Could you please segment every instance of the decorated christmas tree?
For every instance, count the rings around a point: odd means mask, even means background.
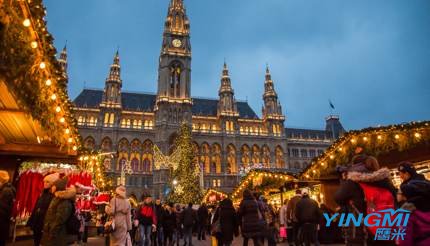
[[[187,124],[182,124],[179,134],[175,142],[175,151],[179,151],[179,161],[175,167],[171,167],[170,184],[170,192],[167,199],[170,202],[186,204],[190,202],[194,204],[200,203],[203,196],[199,180],[199,176],[200,172],[198,164],[195,160],[194,152],[192,146],[191,130]]]

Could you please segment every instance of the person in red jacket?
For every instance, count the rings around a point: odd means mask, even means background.
[[[151,233],[156,230],[157,220],[156,215],[152,201],[152,197],[146,197],[143,204],[142,205],[139,210],[138,215],[139,224],[141,236],[143,240],[142,239],[142,244],[143,246],[147,246],[151,245]]]

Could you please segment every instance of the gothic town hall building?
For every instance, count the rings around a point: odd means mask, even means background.
[[[123,82],[121,78],[120,60],[118,52],[116,53],[103,89],[85,89],[74,99],[74,111],[85,147],[102,151],[115,153],[108,164],[108,171],[119,177],[122,166],[129,161],[134,173],[126,177],[127,192],[139,196],[144,192],[151,192],[157,197],[162,197],[167,183],[166,175],[154,168],[153,145],[157,146],[163,153],[168,154],[181,124],[185,122],[192,126],[194,149],[204,173],[204,188],[214,188],[230,192],[239,181],[240,171],[249,166],[255,166],[271,168],[287,168],[298,171],[308,165],[311,159],[321,153],[335,139],[344,132],[337,116],[331,116],[326,119],[326,130],[316,130],[285,128],[284,123],[285,119],[269,69],[267,67],[265,77],[262,81],[264,106],[260,118],[246,101],[240,101],[235,99],[227,65],[223,65],[217,99],[191,98],[191,58],[190,23],[182,0],[171,0],[165,23],[158,72],[158,88],[156,94],[134,93],[121,92]],[[65,48],[59,60],[67,69],[67,56]]]

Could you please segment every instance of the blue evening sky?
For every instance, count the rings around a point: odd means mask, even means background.
[[[418,120],[430,120],[430,1],[426,0],[347,0],[184,0],[191,23],[191,39],[193,52],[192,73],[192,96],[217,98],[222,64],[225,57],[229,67],[236,98],[246,99],[257,113],[261,116],[265,63],[269,64],[275,84],[283,109],[287,114],[286,127],[324,128],[324,116],[330,115],[329,98],[333,102],[345,128],[352,129]],[[76,0],[70,1],[46,0],[48,28],[55,38],[55,45],[59,51],[67,41],[69,68],[69,93],[73,100],[82,89],[85,81],[87,87],[103,88],[114,53],[119,45],[124,91],[156,92],[158,60],[162,38],[163,27],[169,0]]]

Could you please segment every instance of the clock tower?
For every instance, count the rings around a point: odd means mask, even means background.
[[[158,77],[158,85],[155,109],[155,121],[156,137],[155,142],[164,154],[168,154],[175,137],[177,131],[182,123],[186,123],[191,124],[191,109],[192,103],[190,89],[191,91],[191,55],[190,32],[190,24],[186,12],[183,0],[171,0],[169,6],[164,28],[162,46],[159,60]]]

